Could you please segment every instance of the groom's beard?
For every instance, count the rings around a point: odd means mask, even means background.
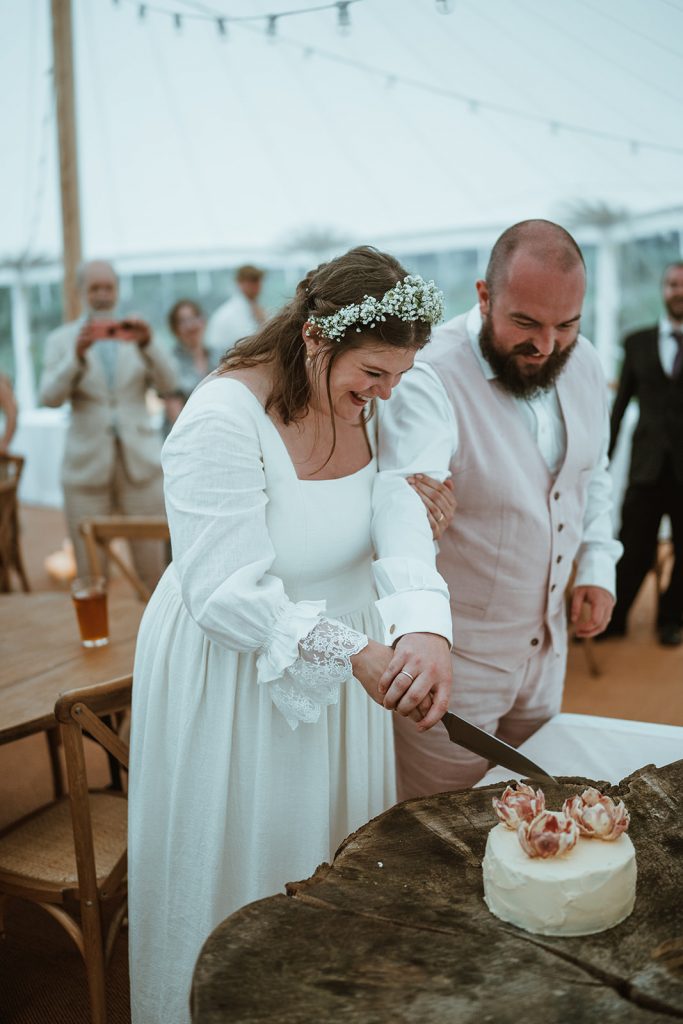
[[[483,320],[479,338],[482,353],[494,371],[498,380],[507,391],[516,397],[528,399],[550,389],[563,371],[577,343],[578,337],[562,351],[556,343],[554,350],[544,362],[536,366],[518,361],[515,356],[535,354],[537,350],[532,342],[524,342],[517,345],[509,352],[503,352],[498,346],[491,317],[489,313]]]

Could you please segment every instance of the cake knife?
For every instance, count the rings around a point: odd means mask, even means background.
[[[549,782],[556,783],[556,779],[513,747],[460,717],[448,711],[442,716],[442,721],[452,742],[501,766],[538,782]]]

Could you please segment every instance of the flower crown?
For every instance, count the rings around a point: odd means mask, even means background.
[[[332,341],[340,341],[348,328],[357,323],[374,328],[377,322],[385,322],[388,315],[395,316],[405,322],[424,321],[432,325],[437,323],[443,318],[444,304],[444,297],[433,281],[426,282],[418,275],[407,275],[404,279],[387,292],[379,300],[366,294],[361,303],[343,306],[335,314],[324,317],[309,317],[309,323],[319,327],[325,338]],[[362,327],[356,326],[357,333],[362,333]]]

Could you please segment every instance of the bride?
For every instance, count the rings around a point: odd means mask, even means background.
[[[397,662],[376,606],[371,540],[372,489],[377,470],[375,399],[387,400],[442,313],[442,297],[433,284],[408,274],[395,259],[370,247],[359,247],[315,269],[299,284],[294,300],[255,334],[239,343],[189,399],[163,449],[165,496],[174,557],[143,616],[135,659],[129,804],[130,949],[133,1021],[137,1024],[188,1022],[192,971],[202,944],[217,923],[245,903],[280,892],[288,880],[307,877],[350,832],[395,802],[391,711],[418,719],[420,730],[434,725],[447,702],[451,673],[448,639],[431,637],[434,659]],[[446,487],[436,491],[437,518],[451,518],[453,507]]]

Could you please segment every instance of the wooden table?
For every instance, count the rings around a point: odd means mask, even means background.
[[[232,915],[213,932],[199,956],[192,992],[194,1024],[317,1024],[324,1021],[346,1024],[651,1024],[683,1019],[683,865],[682,861],[683,761],[661,768],[645,767],[615,787],[628,804],[638,861],[638,886],[635,912],[621,925],[593,936],[566,938],[532,935],[493,918],[483,902],[481,867],[487,833],[495,822],[490,797],[501,792],[501,785],[405,802],[382,814],[345,841],[331,865],[322,865],[311,879],[286,886],[288,893],[253,903]],[[545,788],[548,807],[557,808],[589,780],[565,780]]]
[[[110,643],[104,647],[87,649],[81,646],[75,611],[67,593],[44,592],[0,596],[0,745],[30,734],[55,728],[54,705],[60,693],[70,689],[132,673],[136,636],[145,605],[134,597],[109,596]]]

